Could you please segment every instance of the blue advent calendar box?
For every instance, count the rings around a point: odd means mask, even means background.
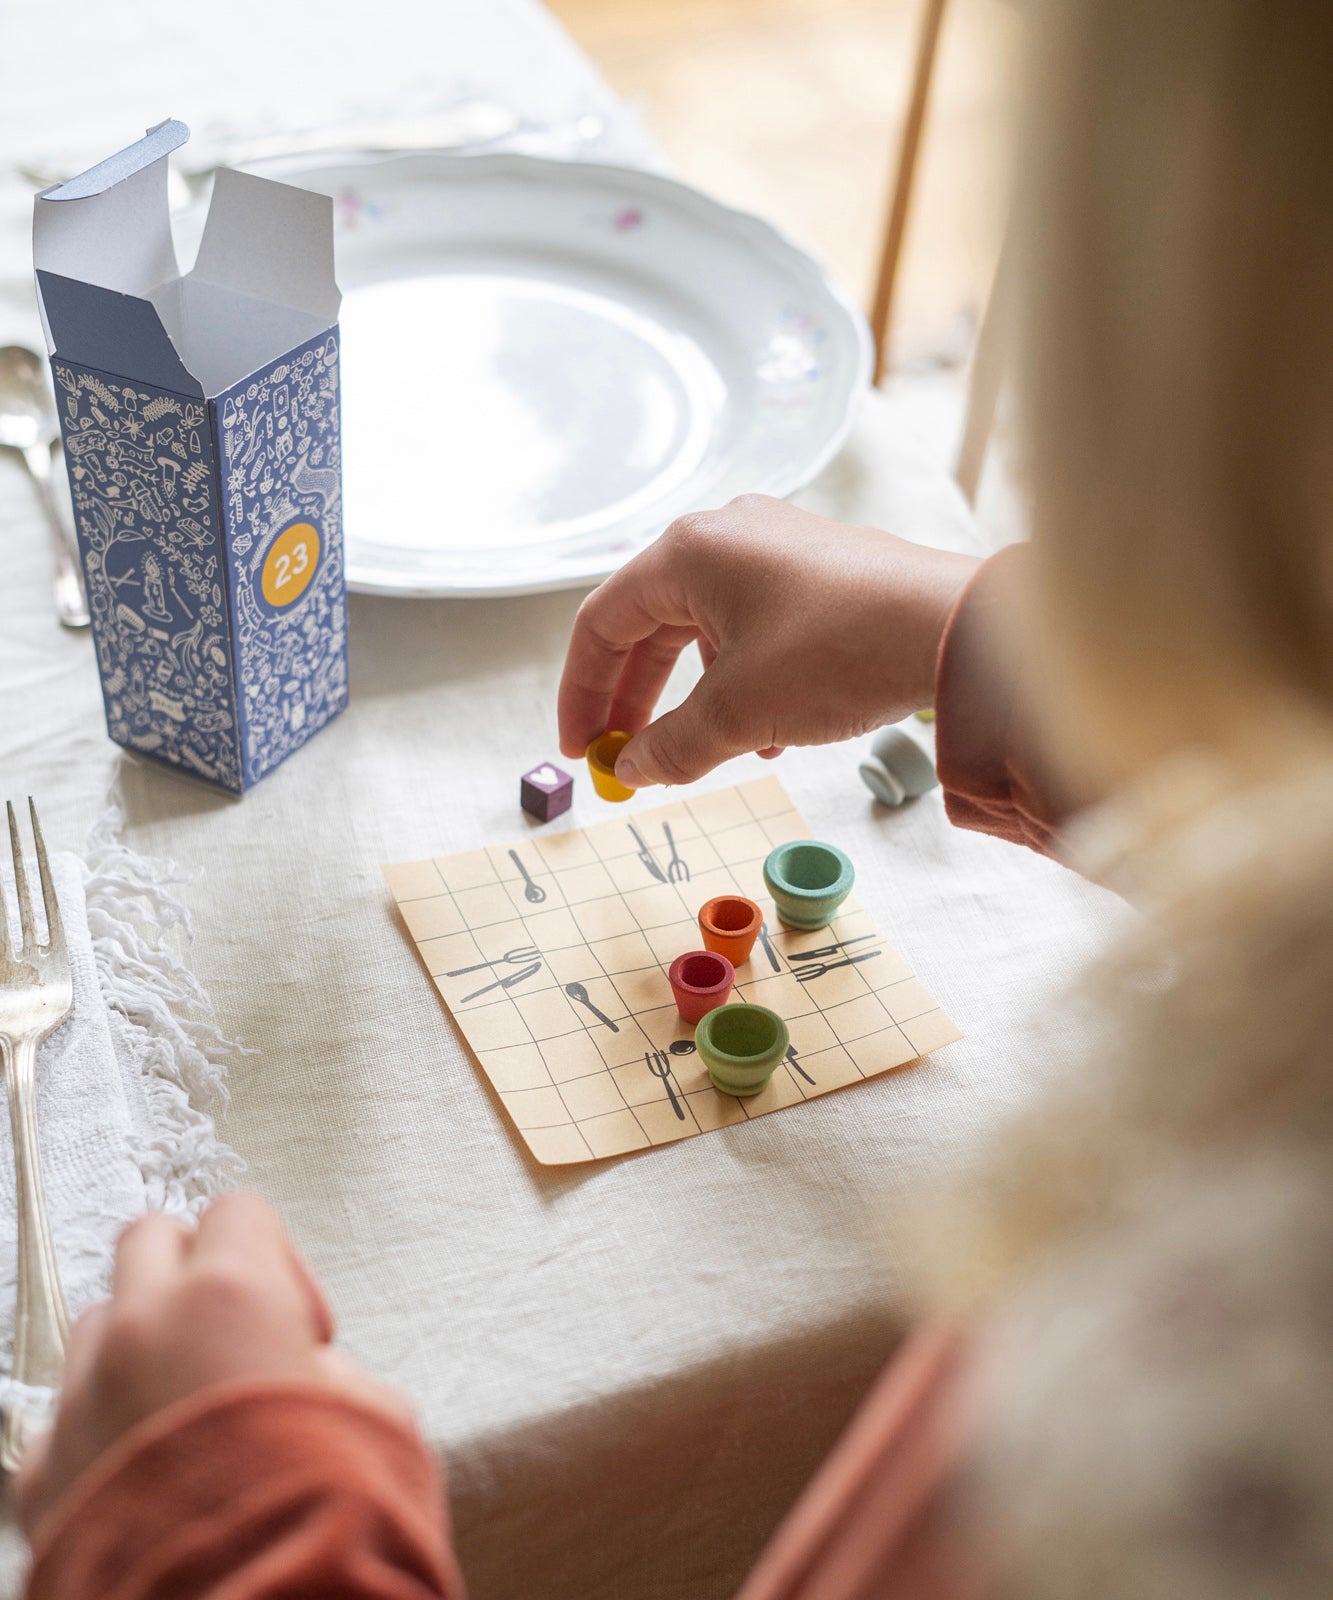
[[[233,791],[243,791],[307,741],[347,704],[346,615],[341,514],[338,310],[330,198],[239,172],[219,169],[194,267],[181,274],[172,240],[166,189],[168,155],[189,137],[184,124],[169,120],[123,152],[37,197],[33,261],[60,416],[109,734],[117,742]]]

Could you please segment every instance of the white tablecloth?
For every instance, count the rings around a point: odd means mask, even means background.
[[[1028,852],[949,829],[937,792],[898,814],[875,808],[856,776],[857,749],[790,752],[776,768],[817,834],[837,840],[854,858],[865,903],[969,1037],[931,1061],[789,1112],[622,1161],[576,1169],[539,1169],[526,1158],[394,923],[377,865],[516,837],[518,772],[555,753],[554,686],[578,595],[471,602],[351,601],[352,708],[241,802],[122,755],[106,738],[89,642],[54,625],[42,532],[18,469],[0,461],[0,768],[10,795],[38,795],[51,844],[77,849],[113,780],[120,779],[127,843],[193,867],[194,965],[230,1034],[257,1050],[234,1071],[224,1135],[249,1163],[249,1181],[274,1201],[329,1288],[349,1350],[409,1393],[451,1468],[460,1546],[476,1599],[703,1600],[728,1595],[891,1349],[901,1318],[882,1216],[1022,1097],[1040,1047],[1023,1043],[1021,1020],[1032,1001],[1057,989],[1102,936],[1106,898]],[[534,116],[616,108],[593,72],[530,0],[302,7],[302,32],[277,8],[248,3],[210,14],[138,5],[134,50],[118,39],[111,81],[111,14],[82,21],[83,39],[41,58],[36,11],[6,4],[7,42],[0,86],[0,148],[6,156],[103,149],[165,114],[314,122],[338,105],[424,97],[423,85],[516,98]],[[872,396],[845,455],[799,500],[810,507],[960,549],[979,537],[958,494]],[[20,327],[26,311],[27,192],[0,177],[0,308]],[[717,784],[771,769],[749,757],[708,781]],[[573,822],[604,814],[580,779]]]

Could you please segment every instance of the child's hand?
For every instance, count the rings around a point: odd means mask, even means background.
[[[127,1227],[117,1246],[111,1299],[84,1312],[73,1329],[56,1421],[51,1432],[35,1439],[25,1452],[15,1488],[21,1519],[29,1531],[87,1466],[140,1421],[199,1390],[227,1382],[256,1379],[295,1379],[319,1383],[398,1412],[402,1403],[328,1346],[333,1336],[333,1317],[321,1290],[271,1210],[255,1195],[235,1192],[212,1203],[195,1232],[157,1212]]]
[[[933,703],[936,654],[950,610],[979,561],[922,547],[877,530],[839,524],[764,496],[744,496],[718,511],[680,519],[648,549],[605,582],[580,607],[558,696],[561,751],[569,758],[582,756],[589,741],[608,728],[637,734],[621,753],[615,773],[629,787],[692,781],[740,752],[775,754],[784,746],[820,744],[856,736]],[[681,707],[650,723],[660,693],[682,648],[697,641],[705,665],[702,678]]]

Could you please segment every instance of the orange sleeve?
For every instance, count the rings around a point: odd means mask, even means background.
[[[834,1449],[773,1538],[740,1593],[738,1600],[985,1600],[989,1596],[988,1563],[955,1520],[952,1496],[971,1431],[964,1397],[968,1367],[963,1340],[942,1326],[926,1326],[911,1335],[886,1369]]]
[[[1069,809],[1050,775],[1044,771],[1018,700],[1019,668],[996,646],[997,623],[1015,586],[1022,583],[1028,554],[1022,547],[1011,547],[992,557],[976,572],[957,603],[943,634],[936,671],[936,764],[948,816],[954,825],[994,835],[1050,855],[1056,830]]]
[[[312,1385],[266,1383],[222,1386],[201,1392],[141,1423],[87,1470],[36,1527],[27,1596],[34,1600],[276,1600],[464,1600],[462,1581],[451,1548],[442,1476],[411,1425]]]

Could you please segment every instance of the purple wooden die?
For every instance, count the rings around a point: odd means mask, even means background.
[[[572,801],[573,776],[549,763],[544,763],[523,776],[521,782],[521,804],[523,809],[539,821],[546,822],[568,810]]]

